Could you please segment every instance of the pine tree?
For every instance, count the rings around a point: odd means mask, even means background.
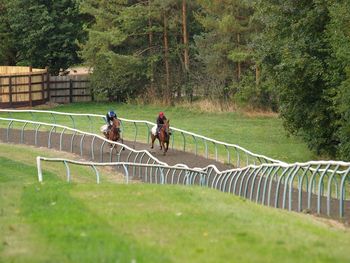
[[[206,73],[211,75],[216,80],[219,91],[213,92],[224,98],[228,98],[234,90],[232,88],[241,81],[242,76],[251,62],[252,52],[249,47],[249,38],[251,31],[250,18],[252,14],[252,10],[250,6],[241,1],[235,0],[219,1],[197,0],[201,8],[196,14],[196,18],[205,30],[195,37],[196,46],[198,53],[198,57],[205,67]]]
[[[92,22],[88,29],[89,35],[89,39],[83,47],[83,57],[93,69],[92,82],[96,92],[105,95],[111,100],[116,100],[123,101],[137,93],[140,93],[144,88],[148,78],[147,62],[147,50],[150,50],[149,35],[151,31],[146,25],[149,24],[149,7],[140,1],[135,1],[131,4],[121,0],[105,0],[101,1],[97,0],[85,0],[82,5],[82,12],[91,16]]]

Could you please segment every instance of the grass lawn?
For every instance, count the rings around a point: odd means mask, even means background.
[[[241,112],[219,113],[208,113],[182,107],[169,107],[163,108],[150,105],[142,105],[94,103],[79,103],[59,106],[53,109],[59,111],[89,113],[104,114],[110,109],[115,109],[120,117],[139,120],[146,120],[154,122],[159,111],[164,111],[166,115],[171,121],[171,126],[179,128],[225,142],[237,144],[255,153],[289,162],[304,161],[317,159],[317,156],[308,150],[306,145],[300,139],[293,136],[287,136],[280,119],[276,116],[256,116],[250,117]]]
[[[154,122],[159,111],[164,111],[166,115],[171,121],[171,126],[186,130],[218,140],[239,145],[247,149],[252,152],[288,162],[299,162],[320,159],[308,149],[301,139],[293,136],[287,136],[282,125],[282,121],[276,116],[248,116],[242,112],[216,113],[201,112],[195,109],[190,109],[183,107],[159,107],[151,105],[118,104],[114,103],[73,103],[75,104],[61,105],[51,109],[55,111],[81,113],[105,114],[110,109],[116,109],[118,116],[129,119],[144,120]],[[89,131],[90,129],[87,118],[77,118],[76,123],[78,129]],[[125,130],[125,139],[134,139],[134,128],[131,123]],[[71,119],[65,117],[57,117],[57,122],[72,125]],[[138,131],[138,136],[146,140],[146,125]],[[98,121],[94,120],[93,127],[94,132],[98,132],[98,128],[103,124],[102,120]],[[52,116],[35,117],[41,121],[52,122]],[[193,147],[193,139],[189,136],[186,140],[189,148]],[[222,157],[226,156],[225,149],[219,149]],[[175,135],[177,140],[182,143],[182,139],[179,134]],[[200,142],[199,150],[203,151],[204,145]],[[28,119],[32,119],[31,115],[27,114],[24,118]],[[213,154],[213,146],[209,145],[211,148]],[[13,117],[20,116],[14,114]]]
[[[62,153],[14,145],[0,144],[0,262],[350,262],[350,255],[347,250],[350,245],[350,230],[332,222],[305,215],[264,207],[215,190],[196,187],[134,184],[130,185],[118,184],[105,180],[98,186],[94,181],[92,170],[75,167],[72,171],[73,183],[69,184],[65,182],[63,165],[44,164],[44,184],[37,183],[35,155],[58,156]]]

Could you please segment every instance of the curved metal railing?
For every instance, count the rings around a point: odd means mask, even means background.
[[[65,164],[66,170],[66,174],[67,182],[71,182],[71,174],[69,164],[73,164],[77,165],[88,166],[92,168],[95,173],[96,177],[96,181],[99,185],[100,181],[100,174],[96,167],[103,166],[111,166],[115,168],[123,168],[122,170],[125,174],[125,183],[129,183],[129,181],[136,178],[140,179],[144,182],[157,183],[164,184],[168,182],[172,184],[182,182],[186,184],[190,184],[194,180],[190,180],[190,177],[194,177],[200,176],[199,181],[201,181],[205,173],[202,169],[198,168],[189,168],[186,166],[180,165],[168,166],[170,165],[154,164],[135,163],[125,162],[112,162],[104,163],[92,162],[78,161],[60,158],[47,158],[38,156],[37,159],[38,181],[43,183],[43,175],[41,165],[41,161],[57,162],[61,162]],[[149,169],[144,169],[145,173],[141,168],[147,168]],[[130,169],[131,166],[134,169]]]
[[[127,173],[133,177],[137,176],[145,182],[154,183],[171,183],[196,184],[235,194],[259,203],[280,208],[299,211],[306,209],[316,212],[334,216],[337,209],[340,216],[344,216],[346,207],[350,209],[350,205],[346,199],[346,194],[349,184],[350,163],[337,161],[315,161],[304,163],[296,163],[292,164],[278,163],[254,165],[223,171],[219,171],[216,166],[210,165],[204,168],[190,168],[182,163],[175,166],[170,166],[151,155],[147,150],[137,150],[117,142],[110,141],[98,135],[55,124],[5,118],[0,118],[0,122],[7,122],[5,132],[1,135],[3,141],[11,141],[11,136],[15,136],[20,143],[25,143],[28,138],[34,141],[37,146],[55,147],[60,150],[75,152],[92,160],[99,159],[99,163],[103,163],[108,158],[109,164],[121,167]],[[29,130],[28,125],[33,125],[33,129]],[[110,143],[112,147],[107,148]]]
[[[171,127],[172,132],[171,143],[171,147],[180,149],[184,151],[190,151],[197,155],[199,154],[209,158],[213,157],[217,162],[221,156],[223,161],[236,167],[246,166],[251,164],[255,165],[265,163],[285,163],[283,162],[266,156],[253,153],[246,149],[238,145],[224,142],[216,140],[200,135],[177,128]],[[91,114],[69,113],[52,111],[36,110],[22,110],[0,109],[0,112],[6,113],[10,115],[10,117],[15,114],[29,114],[33,120],[39,119],[38,115],[43,114],[45,119],[56,124],[61,121],[67,126],[67,119],[75,130],[78,126],[82,126],[81,130],[89,129],[90,133],[98,132],[96,125],[101,125],[105,123],[105,116],[96,114]],[[134,142],[145,142],[149,143],[150,131],[155,124],[151,122],[142,120],[135,120],[120,118],[122,126],[122,136],[128,136],[128,139]],[[66,117],[66,120],[59,120],[60,115]],[[140,135],[140,130],[144,133]]]
[[[212,164],[204,168],[191,168],[180,166],[171,166],[159,164],[147,164],[124,162],[104,163],[82,162],[65,159],[37,157],[38,179],[41,183],[43,179],[41,161],[56,162],[63,162],[66,167],[67,181],[70,181],[70,172],[68,164],[91,166],[95,170],[97,183],[100,183],[100,176],[96,166],[107,166],[120,167],[124,172],[126,184],[132,179],[138,179],[145,183],[172,184],[197,185],[211,188],[243,197],[257,203],[278,208],[299,211],[308,210],[316,213],[342,217],[350,212],[350,201],[347,201],[345,195],[350,184],[346,184],[349,179],[350,163],[331,161],[315,161],[303,163],[285,164],[264,164],[256,166],[252,165],[246,167],[220,171]],[[148,168],[143,171],[141,168]]]
[[[167,164],[161,161],[145,150],[136,150],[128,146],[121,143],[108,140],[101,136],[60,125],[41,122],[3,118],[0,117],[0,122],[6,122],[5,134],[3,134],[3,141],[10,141],[10,135],[15,132],[20,143],[25,143],[25,138],[30,136],[35,146],[45,146],[49,148],[56,146],[57,149],[77,153],[92,160],[96,160],[99,155],[99,161],[102,162],[107,159],[111,162],[115,160],[119,162],[122,161],[130,162],[166,165]],[[28,130],[28,125],[33,125],[33,130]],[[15,129],[14,124],[21,125]],[[40,144],[40,141],[46,142]]]

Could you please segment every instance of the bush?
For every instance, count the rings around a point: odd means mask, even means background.
[[[147,78],[144,70],[144,66],[142,60],[131,56],[124,56],[115,54],[109,55],[111,56],[100,55],[97,59],[91,78],[91,85],[93,88],[93,92],[98,96],[104,96],[110,101],[115,101],[124,102],[129,98],[133,98],[143,92],[145,82]]]

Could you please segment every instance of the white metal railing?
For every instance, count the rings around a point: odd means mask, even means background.
[[[123,162],[103,163],[74,161],[58,158],[51,158],[37,157],[38,178],[39,182],[43,182],[41,161],[54,162],[60,162],[64,163],[66,167],[67,181],[70,181],[71,176],[68,164],[72,164],[88,166],[92,167],[96,174],[97,183],[100,183],[100,176],[96,166],[110,166],[122,168],[127,183],[132,179],[139,179],[145,183],[173,184],[198,185],[215,189],[244,197],[252,201],[266,205],[284,209],[300,211],[304,209],[308,209],[319,214],[326,214],[329,216],[336,216],[335,208],[341,218],[345,215],[345,202],[348,203],[346,207],[349,208],[349,203],[346,199],[345,195],[347,190],[350,170],[350,163],[333,161],[315,161],[303,163],[250,165],[246,167],[220,171],[215,166],[211,165],[204,168],[190,168],[182,166],[173,166],[158,164],[151,164]]]
[[[84,154],[88,156],[93,160],[96,160],[96,148],[100,156],[100,162],[103,162],[104,153],[108,145],[113,145],[109,149],[109,159],[111,163],[115,156],[119,162],[123,156],[127,162],[132,161],[136,163],[138,162],[155,163],[163,165],[167,164],[161,161],[145,150],[136,150],[128,146],[118,142],[111,141],[101,136],[94,134],[67,127],[62,125],[30,121],[5,118],[0,117],[0,123],[3,121],[7,123],[5,140],[9,141],[10,136],[13,131],[13,124],[16,123],[22,124],[19,130],[19,139],[20,143],[24,143],[24,135],[29,124],[35,125],[34,126],[33,134],[30,134],[35,145],[38,145],[39,137],[44,134],[40,134],[40,128],[45,127],[49,128],[44,132],[48,134],[47,143],[47,147],[51,149],[53,142],[53,134],[59,135],[56,141],[58,145],[59,150],[63,150],[64,146],[64,135],[70,136],[69,150],[73,152],[75,146],[82,157]],[[73,144],[78,140],[78,147]],[[97,143],[100,147],[95,147]],[[60,133],[56,131],[60,129]],[[187,167],[186,165],[182,164],[182,165]]]
[[[210,158],[210,155],[214,156],[215,160],[219,160],[219,149],[223,155],[226,155],[225,160],[228,164],[232,164],[237,167],[241,166],[242,162],[244,162],[244,166],[251,164],[274,163],[286,163],[263,155],[256,154],[238,145],[224,142],[213,139],[200,135],[177,128],[171,127],[172,132],[171,147],[174,148],[176,134],[180,134],[182,139],[176,141],[176,146],[185,151],[189,150],[188,144],[192,147],[192,150],[195,155],[199,154],[200,142],[203,143],[204,152],[202,153],[206,158]],[[0,113],[7,113],[11,116],[17,113],[28,113],[35,119],[36,114],[44,114],[51,117],[52,122],[57,123],[57,116],[68,116],[74,129],[81,120],[76,121],[76,117],[86,118],[91,133],[93,130],[93,125],[97,123],[92,120],[97,119],[99,123],[105,123],[105,116],[96,114],[69,113],[52,111],[36,110],[22,110],[0,109]],[[129,133],[134,135],[134,142],[138,141],[139,130],[142,129],[141,125],[145,128],[147,134],[143,136],[149,143],[150,132],[151,128],[156,124],[151,122],[142,120],[133,120],[124,118],[120,118],[123,130],[122,135],[126,132],[126,124],[130,124],[134,131]],[[210,145],[213,145],[213,152],[210,152]],[[188,141],[190,137],[192,141]]]
[[[60,158],[47,158],[38,156],[37,159],[38,181],[43,183],[43,175],[41,165],[41,161],[56,162],[60,162],[64,163],[66,168],[67,182],[71,182],[71,175],[68,163],[69,164],[73,164],[92,167],[96,175],[96,181],[99,185],[100,181],[100,175],[96,167],[102,166],[103,167],[107,166],[118,167],[122,167],[125,174],[125,182],[129,184],[129,177],[135,178],[136,174],[141,175],[145,178],[149,177],[152,183],[152,174],[155,173],[155,174],[159,173],[161,176],[160,184],[164,184],[168,178],[168,173],[164,174],[164,170],[173,170],[172,178],[178,178],[184,171],[185,174],[194,173],[202,175],[206,173],[202,169],[198,168],[190,168],[184,165],[179,164],[171,166],[167,165],[157,164],[133,163],[127,162],[112,162],[104,163],[94,162],[78,161]],[[131,172],[129,172],[129,167],[145,168],[149,168],[144,170],[140,169],[131,169]],[[154,178],[156,184],[158,181],[156,175]]]
[[[339,216],[344,216],[344,207],[346,192],[349,186],[348,182],[349,178],[350,163],[337,161],[313,161],[305,163],[288,164],[284,163],[266,163],[259,165],[250,165],[242,168],[220,171],[213,164],[203,168],[190,168],[182,163],[175,166],[170,166],[151,155],[148,151],[142,150],[138,151],[120,143],[110,141],[98,135],[55,124],[5,118],[0,118],[0,122],[4,121],[8,124],[3,135],[8,142],[13,132],[18,132],[18,140],[24,144],[24,135],[31,136],[37,146],[39,137],[46,139],[42,135],[47,134],[47,147],[51,148],[54,142],[58,145],[60,150],[64,150],[64,146],[67,141],[71,151],[76,148],[81,155],[89,156],[94,161],[96,144],[98,145],[97,149],[100,154],[100,163],[104,163],[103,156],[106,152],[105,146],[110,143],[114,146],[108,151],[110,163],[105,165],[114,165],[122,167],[125,173],[134,177],[139,176],[144,182],[155,183],[170,183],[197,184],[217,189],[244,197],[256,202],[271,206],[292,209],[293,205],[297,205],[296,211],[304,209],[313,209],[318,213],[324,213],[324,209],[328,215],[334,215],[334,208],[339,209]],[[44,134],[40,134],[40,129],[44,126],[48,127]],[[34,125],[34,130],[25,130],[29,124]],[[89,162],[85,165],[90,165],[96,170],[96,163]],[[21,124],[20,129],[14,129],[14,123]],[[69,160],[61,160],[67,165]],[[326,204],[326,208],[322,208],[322,204]],[[118,146],[119,150],[113,155]],[[125,153],[121,154],[124,147]],[[116,157],[116,162],[111,161]]]

